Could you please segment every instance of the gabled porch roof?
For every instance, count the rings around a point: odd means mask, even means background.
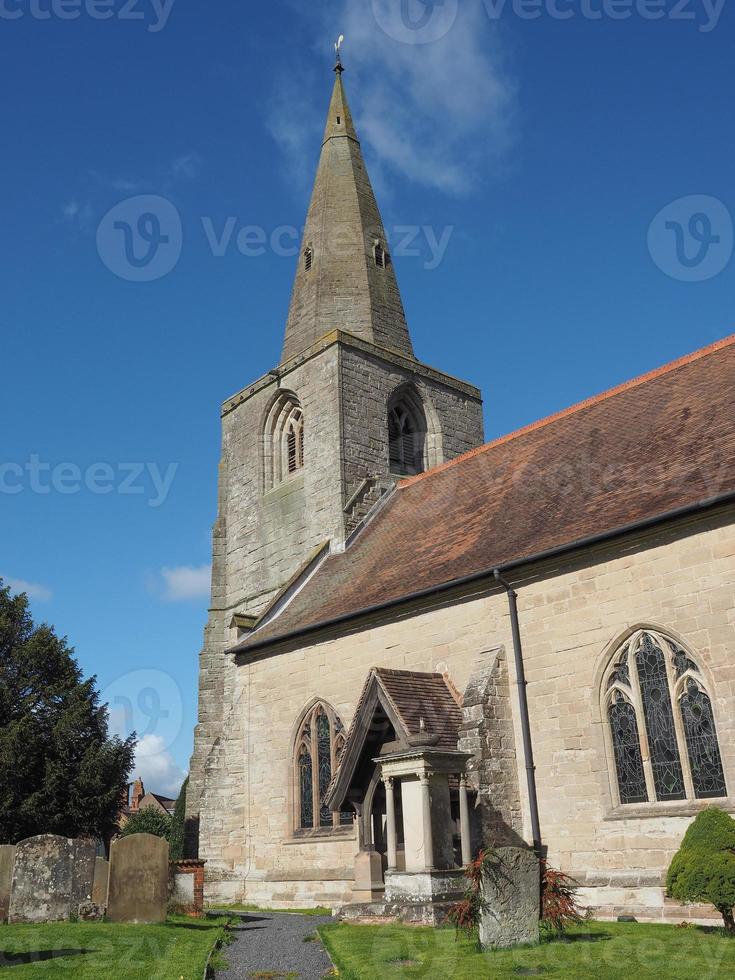
[[[375,729],[376,714],[382,710],[395,731],[394,749],[405,750],[421,741],[440,749],[456,750],[462,718],[460,697],[442,674],[387,669],[374,667],[370,671],[358,703],[340,759],[340,763],[324,800],[333,812],[341,810],[352,785],[356,771],[362,759],[369,736]]]

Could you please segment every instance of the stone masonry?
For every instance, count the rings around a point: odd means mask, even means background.
[[[473,851],[488,845],[524,844],[518,771],[513,724],[513,710],[505,651],[502,647],[486,653],[487,665],[470,677],[463,699],[463,719],[458,746],[459,750],[472,753],[473,757],[467,765],[470,785],[477,794],[473,832]]]
[[[636,624],[659,625],[685,640],[697,658],[709,683],[730,797],[717,804],[734,813],[735,759],[735,664],[732,647],[735,618],[735,510],[728,513],[634,536],[607,547],[598,546],[573,559],[530,568],[517,583],[543,839],[550,863],[581,881],[583,901],[604,916],[631,909],[642,918],[681,921],[686,914],[665,902],[662,885],[666,869],[693,815],[710,801],[659,803],[616,810],[612,797],[614,775],[599,708],[601,676],[622,634]],[[227,842],[227,865],[207,874],[207,896],[299,907],[309,903],[338,904],[350,900],[357,839],[313,840],[293,839],[290,793],[293,726],[308,702],[317,696],[329,702],[348,727],[367,674],[375,664],[410,670],[449,672],[455,685],[471,699],[475,676],[493,666],[498,646],[512,651],[507,596],[489,584],[450,598],[415,604],[398,616],[370,616],[351,631],[281,644],[272,654],[241,668],[236,676],[230,743],[233,747],[227,777],[233,805],[218,812]],[[516,779],[520,794],[521,837],[528,843],[530,831],[523,761],[516,747]],[[512,658],[507,664],[515,746],[522,744]]]
[[[374,239],[382,237],[380,218],[338,76],[305,236],[314,249],[313,266],[307,271],[300,257],[287,328],[283,359],[279,367],[226,401],[222,408],[222,456],[220,464],[218,514],[214,529],[211,609],[200,660],[199,711],[187,798],[187,855],[206,857],[210,871],[230,846],[224,822],[234,810],[244,822],[245,795],[241,792],[242,747],[231,741],[232,719],[243,707],[237,700],[234,668],[223,652],[240,637],[231,624],[234,614],[259,616],[325,542],[338,549],[396,479],[390,474],[388,446],[388,403],[395,392],[408,384],[419,400],[426,420],[425,463],[430,467],[451,459],[483,443],[482,405],[479,390],[415,360],[391,261],[377,267],[373,253]],[[267,478],[267,419],[275,401],[287,395],[303,410],[305,466],[273,487]]]

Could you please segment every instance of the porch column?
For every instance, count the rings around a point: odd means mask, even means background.
[[[397,842],[395,812],[394,787],[394,780],[392,776],[384,778],[386,798],[386,820],[387,842],[387,858],[388,870],[395,870],[397,867]]]
[[[468,866],[472,859],[470,827],[467,785],[467,776],[463,772],[459,777],[460,826],[461,838],[461,856],[463,866]]]
[[[430,786],[428,773],[420,773],[419,776],[421,787],[423,823],[424,866],[426,870],[432,869],[434,865],[433,838]]]

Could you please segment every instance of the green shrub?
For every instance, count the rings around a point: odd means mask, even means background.
[[[146,833],[169,840],[171,835],[172,821],[170,816],[150,806],[146,806],[130,816],[121,831],[121,836],[128,836],[132,834]]]
[[[727,931],[735,934],[735,920],[733,913],[735,906],[735,820],[722,810],[712,807],[701,812],[687,830],[681,845],[671,863],[667,876],[667,893],[673,898],[682,902],[704,902],[713,905],[722,916]]]
[[[169,839],[170,845],[170,860],[181,860],[184,856],[185,819],[186,803],[186,796],[188,784],[188,776],[182,786],[177,799],[172,820],[171,831]]]

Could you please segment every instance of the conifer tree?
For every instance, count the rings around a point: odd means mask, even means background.
[[[117,817],[133,763],[135,736],[124,740],[109,736],[107,707],[101,704],[95,678],[85,679],[65,639],[58,637],[50,626],[33,624],[26,594],[13,596],[0,579],[0,843],[14,843],[27,837],[49,833],[70,837],[90,836],[108,842],[116,830]]]

